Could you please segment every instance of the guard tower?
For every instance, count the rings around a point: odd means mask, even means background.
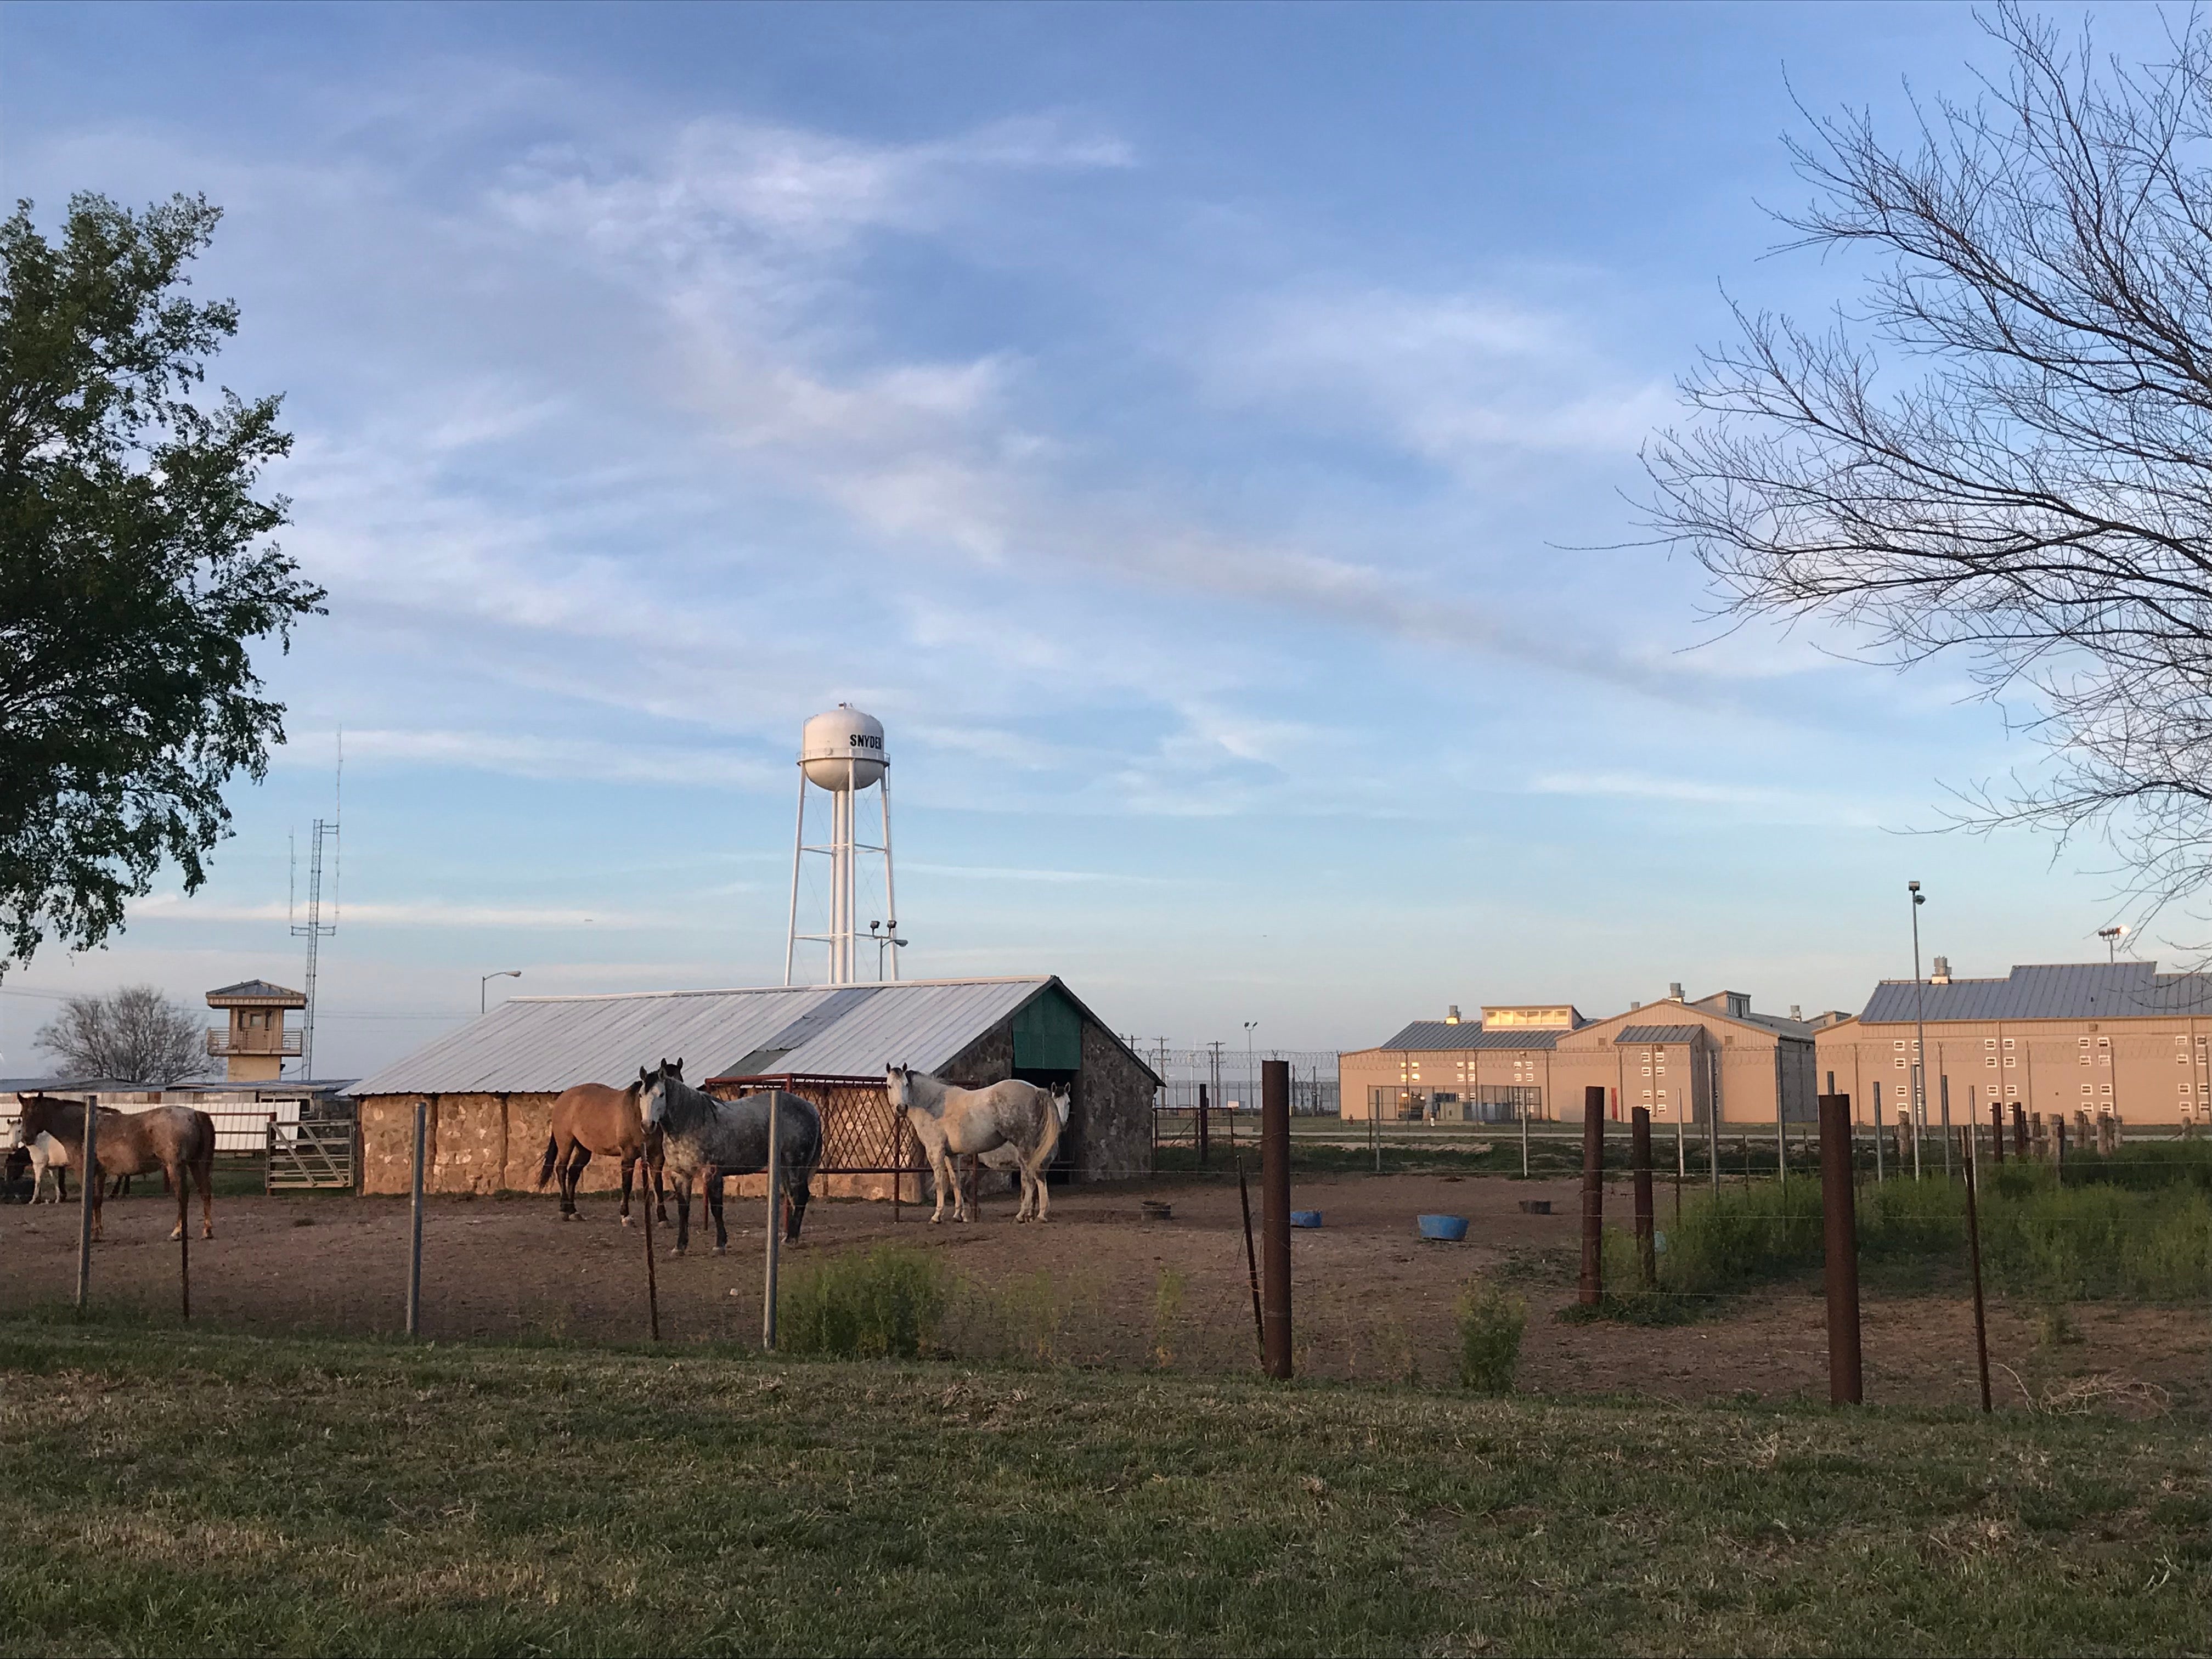
[[[302,1054],[301,1031],[286,1027],[284,1011],[306,1008],[307,999],[303,993],[256,979],[209,992],[205,1000],[211,1008],[228,1011],[228,1026],[207,1032],[207,1053],[227,1059],[226,1079],[232,1082],[270,1082],[281,1077],[283,1059]]]

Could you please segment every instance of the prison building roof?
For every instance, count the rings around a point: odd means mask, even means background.
[[[1692,1042],[1706,1030],[1701,1024],[1690,1024],[1667,1025],[1631,1025],[1620,1028],[1613,1035],[1613,1042],[1618,1044],[1664,1044]]]
[[[1416,1021],[1410,1024],[1389,1041],[1376,1047],[1384,1050],[1446,1051],[1482,1049],[1552,1049],[1559,1036],[1569,1034],[1562,1028],[1515,1026],[1490,1029],[1474,1022]]]
[[[2106,963],[2014,965],[2008,977],[1920,982],[1889,980],[1879,983],[1860,1018],[1866,1023],[1909,1024],[1923,1016],[1929,1023],[2039,1019],[2103,1019],[2184,1015],[2212,1016],[2212,974],[2160,973],[2154,962],[2124,962]]]
[[[514,998],[466,1025],[351,1085],[349,1095],[555,1092],[586,1081],[620,1085],[663,1060],[683,1059],[688,1077],[790,1075],[878,1078],[890,1063],[934,1071],[1048,990],[1056,991],[1112,1041],[1120,1040],[1053,975],[1024,977]]]

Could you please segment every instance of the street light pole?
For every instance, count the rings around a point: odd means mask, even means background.
[[[1912,1078],[1913,1163],[1915,1181],[1921,1179],[1921,1145],[1925,1116],[1925,1069],[1924,1010],[1920,945],[1917,929],[1917,911],[1925,900],[1917,879],[1907,882],[1911,904],[1913,951],[1915,965],[1916,1037],[1913,1066],[1909,1075]]]
[[[1247,1036],[1248,1051],[1248,1078],[1243,1103],[1249,1110],[1253,1105],[1257,1076],[1254,1055],[1253,1034],[1258,1021],[1245,1021],[1243,1026]]]
[[[488,983],[490,977],[520,977],[522,969],[500,970],[480,976],[480,1017],[488,1011]]]

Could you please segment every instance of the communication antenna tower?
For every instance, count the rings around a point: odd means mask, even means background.
[[[317,1000],[319,942],[335,934],[337,925],[339,812],[342,809],[343,728],[338,732],[337,784],[334,794],[333,817],[314,819],[312,830],[307,921],[303,924],[292,921],[291,906],[287,902],[290,933],[307,939],[304,993],[307,1000],[302,1017],[301,1076],[306,1080],[314,1078],[313,1057]],[[322,896],[326,844],[329,849],[331,884],[331,920],[326,923],[322,920]]]
[[[798,944],[824,944],[829,959],[823,984],[848,984],[855,981],[862,939],[876,945],[879,980],[899,978],[899,952],[908,941],[899,936],[891,860],[887,756],[881,722],[842,702],[836,708],[808,720],[804,726],[785,984],[793,984]],[[799,914],[805,858],[809,853],[828,858],[830,875],[829,915],[823,933],[800,933]],[[858,924],[858,855],[864,853],[881,855],[885,914],[862,933]],[[808,790],[811,785],[830,796],[830,838],[823,844],[805,842]],[[860,795],[875,788],[880,810],[881,841],[875,845],[855,838]]]

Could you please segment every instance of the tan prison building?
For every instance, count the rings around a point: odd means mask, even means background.
[[[1624,1120],[1637,1105],[1650,1109],[1655,1123],[1773,1124],[1782,1114],[1791,1122],[1810,1122],[1814,1115],[1814,1025],[1810,1021],[1753,1013],[1747,994],[1725,990],[1691,1001],[1674,985],[1667,998],[1601,1020],[1588,1020],[1569,1003],[1485,1007],[1480,1021],[1414,1021],[1382,1046],[1340,1057],[1340,1109],[1344,1117],[1445,1122],[1582,1120],[1589,1087],[1603,1088],[1608,1117]]]
[[[1928,981],[1882,981],[1860,1015],[1817,1033],[1821,1086],[1850,1095],[1857,1121],[1893,1122],[1908,1108],[1921,1019],[1926,1028],[1928,1120],[1940,1124],[1947,1106],[1951,1123],[1987,1122],[1990,1103],[2072,1120],[2082,1113],[2136,1123],[2203,1125],[2212,1121],[2212,975],[2159,972],[2155,963],[2014,965],[2006,978],[1954,979],[1942,957]]]

